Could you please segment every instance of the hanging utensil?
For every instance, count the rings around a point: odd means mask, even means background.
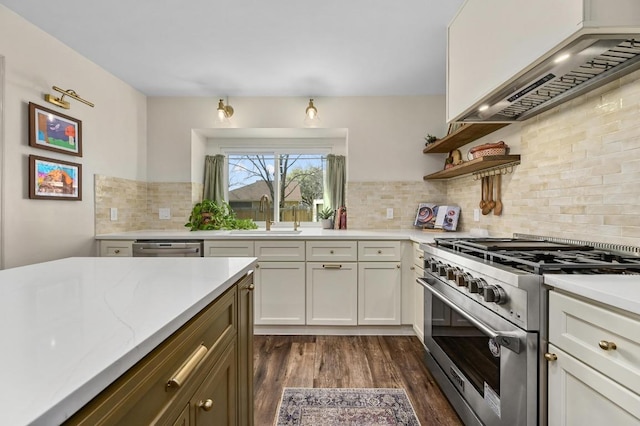
[[[487,199],[485,203],[485,205],[482,210],[482,214],[485,215],[489,214],[494,207],[495,207],[495,203],[492,198],[493,198],[493,176],[488,176],[487,179],[488,183],[487,194]]]
[[[485,204],[485,177],[481,177],[480,182],[481,180],[481,199],[479,204],[479,208],[482,209],[484,208]]]
[[[496,181],[496,198],[495,207],[493,211],[494,215],[501,215],[503,207],[503,205],[501,201],[501,174],[497,174],[495,177]]]

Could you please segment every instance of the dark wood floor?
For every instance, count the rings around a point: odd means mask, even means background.
[[[431,375],[422,362],[423,348],[419,340],[412,336],[254,336],[255,426],[273,425],[278,404],[284,387],[300,387],[377,388],[405,388],[422,426],[441,425],[463,425],[459,419]]]

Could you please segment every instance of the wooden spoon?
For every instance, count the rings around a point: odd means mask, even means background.
[[[494,215],[501,215],[503,207],[503,205],[501,201],[501,175],[499,174],[495,176],[496,182],[496,198],[495,207],[493,211]]]
[[[488,185],[487,194],[487,200],[485,204],[485,206],[482,210],[483,215],[488,215],[495,206],[495,203],[492,198],[493,198],[493,176],[489,176],[488,178],[487,176]]]
[[[482,209],[484,208],[485,204],[485,179],[483,176],[481,179],[481,200],[479,204],[479,208]]]

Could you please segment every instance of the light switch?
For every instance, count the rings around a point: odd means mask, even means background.
[[[164,220],[170,219],[171,217],[170,212],[170,208],[159,208],[159,219]]]
[[[113,221],[117,221],[118,217],[118,209],[116,208],[110,208],[110,220]]]

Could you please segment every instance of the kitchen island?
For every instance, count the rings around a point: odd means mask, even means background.
[[[2,314],[0,333],[4,342],[0,358],[3,368],[3,377],[7,384],[0,400],[0,411],[3,424],[19,425],[30,424],[61,424],[176,332],[249,273],[255,265],[255,258],[69,258],[0,271],[0,310]]]

